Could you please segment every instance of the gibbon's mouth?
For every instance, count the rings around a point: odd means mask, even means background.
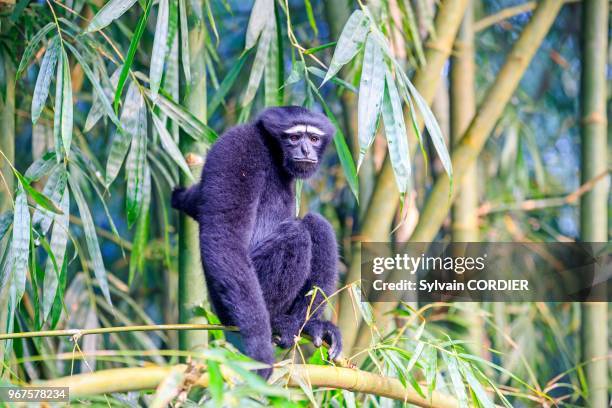
[[[293,161],[299,163],[310,163],[314,164],[318,162],[317,161],[316,159],[302,158],[294,158]]]

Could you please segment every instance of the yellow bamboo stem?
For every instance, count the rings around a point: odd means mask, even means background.
[[[4,334],[0,334],[0,340],[41,337],[64,337],[69,336],[77,338],[86,335],[111,333],[126,332],[158,331],[177,330],[215,330],[238,331],[238,327],[209,324],[162,324],[158,325],[145,325],[125,326],[107,327],[91,329],[76,329],[54,330],[38,331]]]
[[[365,393],[402,401],[422,407],[441,408],[454,408],[458,406],[457,400],[450,396],[436,392],[432,393],[431,399],[422,397],[414,390],[404,387],[399,380],[359,370],[329,366],[309,365],[298,365],[290,366],[289,373],[285,378],[289,387],[298,387],[300,383],[306,382],[314,388],[321,387],[347,390],[361,393]],[[71,398],[118,392],[125,392],[155,389],[173,370],[187,369],[186,365],[164,367],[156,366],[102,370],[93,373],[76,375],[51,380],[40,384],[49,387],[69,387]],[[197,381],[196,385],[202,387],[208,386],[208,376],[205,372]]]

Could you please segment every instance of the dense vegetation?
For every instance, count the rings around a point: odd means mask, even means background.
[[[609,241],[606,139],[608,4],[605,0],[516,2],[503,0],[383,0],[373,1],[257,0],[250,2],[223,0],[70,0],[22,1],[0,0],[0,331],[4,383],[26,383],[48,380],[57,385],[71,384],[73,397],[84,403],[124,406],[164,406],[173,401],[214,406],[264,405],[385,406],[608,406],[608,304],[536,303],[360,303],[360,241]],[[208,148],[226,128],[252,119],[264,106],[298,104],[326,113],[338,130],[319,176],[297,186],[298,214],[312,209],[324,215],[336,229],[341,255],[342,287],[329,299],[331,316],[343,331],[346,358],[334,364],[303,338],[288,352],[278,351],[278,366],[269,384],[248,370],[256,366],[225,342],[217,320],[208,304],[197,244],[197,224],[169,208],[171,190],[196,180]]]

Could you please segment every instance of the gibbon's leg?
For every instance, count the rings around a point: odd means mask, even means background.
[[[275,341],[282,347],[289,347],[292,343],[302,324],[288,315],[289,310],[303,287],[310,273],[312,248],[311,237],[305,224],[300,220],[291,220],[283,222],[251,251],[251,259],[256,272],[269,313],[273,333],[278,336]]]
[[[333,229],[327,220],[318,214],[308,213],[302,221],[310,233],[312,244],[312,253],[310,274],[291,308],[290,315],[301,324],[308,317],[303,329],[305,333],[311,336],[314,344],[318,347],[324,341],[330,345],[329,356],[332,360],[338,357],[342,349],[342,341],[340,332],[336,326],[330,322],[320,319],[326,305],[326,297],[332,295],[336,288],[338,276],[338,252],[336,238]],[[317,287],[315,300],[307,294]],[[321,289],[325,295],[321,294]]]

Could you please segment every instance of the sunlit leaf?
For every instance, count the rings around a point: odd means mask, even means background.
[[[73,195],[78,208],[81,219],[83,223],[83,227],[89,256],[93,265],[94,274],[102,292],[107,302],[112,305],[108,284],[108,279],[99,245],[94,222],[89,209],[88,204],[83,195],[77,180],[75,180],[73,175],[70,175],[68,180]]]
[[[370,22],[367,16],[360,10],[355,10],[351,15],[344,27],[337,42],[329,68],[321,86],[334,76],[336,75],[338,71],[354,57],[363,45],[370,27]]]
[[[142,104],[138,112],[137,127],[136,131],[132,138],[130,150],[126,162],[126,175],[127,179],[126,202],[126,207],[128,226],[131,227],[137,219],[142,207],[144,197],[145,175],[147,144],[147,122],[146,107]]]
[[[42,60],[39,72],[37,78],[32,98],[31,113],[31,119],[33,124],[35,124],[39,118],[49,94],[51,82],[55,68],[60,47],[57,37],[50,42]]]
[[[399,191],[402,197],[411,189],[412,181],[410,155],[404,118],[401,104],[401,100],[392,76],[390,72],[386,72],[386,84],[382,107],[382,114],[390,159]]]
[[[272,30],[274,31],[270,43],[267,63],[266,64],[264,78],[264,102],[265,106],[278,106],[283,104],[283,91],[282,87],[283,79],[283,56],[282,49],[279,45],[280,38],[282,38],[279,30],[274,22]]]
[[[460,371],[459,370],[456,357],[454,356],[448,356],[447,353],[441,353],[443,359],[448,369],[452,384],[455,395],[457,399],[458,406],[461,408],[468,408],[468,400],[465,388]]]
[[[243,107],[249,105],[254,98],[261,81],[268,56],[271,40],[272,42],[272,37],[275,31],[273,21],[268,17],[268,23],[263,31],[259,41],[256,55],[254,60],[246,90],[241,101]]]
[[[373,142],[376,132],[380,110],[384,92],[386,67],[384,63],[383,53],[377,43],[372,36],[368,36],[366,42],[360,84],[359,90],[358,107],[358,124],[359,158],[357,168],[359,169],[367,151]]]
[[[43,320],[47,319],[51,311],[56,298],[57,289],[68,241],[69,215],[70,202],[69,195],[69,191],[66,187],[62,196],[60,206],[63,214],[55,215],[50,247],[55,258],[55,265],[52,261],[50,256],[47,260],[45,267],[45,274],[43,284]]]
[[[120,119],[123,127],[123,131],[116,130],[114,135],[106,165],[105,183],[108,187],[117,176],[119,172],[132,140],[139,132],[140,120],[140,113],[145,107],[144,99],[140,93],[136,84],[132,82],[129,86],[122,110]]]
[[[485,408],[495,408],[495,405],[490,399],[482,385],[475,376],[472,372],[470,366],[462,361],[461,360],[459,368],[461,372],[466,380],[481,406]]]
[[[247,27],[245,45],[245,49],[250,49],[255,45],[261,33],[265,30],[269,23],[271,17],[274,13],[274,4],[273,0],[255,0],[252,9]]]
[[[24,187],[20,181],[17,187],[13,218],[13,226],[11,246],[11,252],[13,259],[13,277],[12,281],[15,287],[15,301],[18,302],[21,298],[25,290],[26,277],[28,268],[28,259],[30,251],[30,214]]]
[[[167,40],[169,28],[169,5],[168,0],[160,0],[159,3],[155,33],[151,55],[149,75],[151,92],[153,101],[157,98],[158,91],[161,83],[164,65],[167,52]]]
[[[124,14],[137,0],[111,0],[105,4],[92,19],[86,29],[86,32],[93,32],[102,29]]]

